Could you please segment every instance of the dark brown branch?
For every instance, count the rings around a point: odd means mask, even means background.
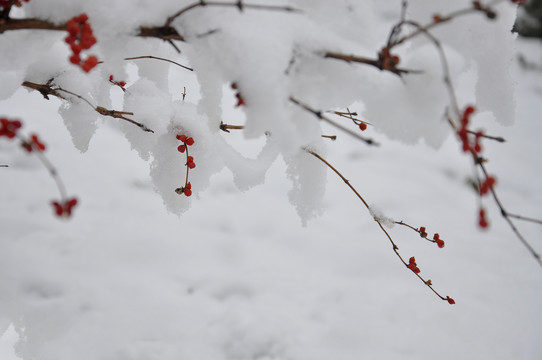
[[[147,37],[158,38],[167,41],[177,40],[178,41],[185,41],[184,37],[178,33],[176,29],[170,26],[152,27],[154,26],[140,26],[137,36],[142,37]]]
[[[347,55],[339,53],[333,52],[325,52],[324,57],[329,58],[340,60],[350,63],[352,62],[364,64],[372,66],[382,71],[389,71],[399,76],[403,74],[416,73],[421,73],[417,70],[412,70],[397,68],[387,68],[384,64],[380,59],[373,59],[359,56],[351,55]]]
[[[27,29],[32,30],[45,30],[62,31],[66,30],[66,23],[59,24],[55,24],[45,20],[37,19],[29,18],[31,19],[13,19],[9,18],[7,19],[0,19],[0,34],[6,31]]]
[[[234,125],[224,124],[222,121],[219,128],[223,131],[229,133],[230,131],[228,130],[240,130],[244,129],[244,126],[242,125]]]
[[[136,121],[128,118],[123,115],[134,115],[130,112],[119,111],[115,110],[110,110],[100,106],[95,106],[89,101],[87,99],[80,95],[65,89],[58,87],[52,87],[51,80],[46,84],[38,84],[26,81],[22,85],[29,88],[39,91],[47,100],[49,95],[54,96],[64,100],[68,100],[58,92],[63,92],[70,95],[74,96],[85,102],[92,108],[100,114],[106,116],[124,120],[135,125],[139,127],[146,132],[154,132],[153,130],[147,127],[143,124]]]
[[[58,91],[54,89],[48,84],[38,84],[26,81],[22,82],[22,86],[35,90],[36,90],[42,94],[42,95],[45,99],[49,100],[49,95],[51,95],[61,99],[65,99],[62,95],[58,93]]]
[[[245,9],[266,10],[275,11],[298,12],[298,10],[289,6],[264,5],[258,4],[246,4],[241,1],[231,2],[224,2],[210,1],[200,0],[181,9],[167,19],[165,26],[170,26],[173,21],[180,16],[189,11],[198,7],[211,6],[236,7],[241,11]]]
[[[24,19],[13,19],[9,18],[7,19],[0,19],[0,34],[6,31],[19,30],[27,29],[28,30],[41,30],[64,31],[66,30],[66,24],[64,23],[56,24],[45,20],[28,18]],[[185,41],[184,37],[178,33],[175,28],[168,26],[140,26],[137,36],[142,37],[147,37],[158,38],[167,41],[175,40],[180,41]]]
[[[506,141],[503,137],[499,137],[487,135],[485,134],[481,134],[481,137],[491,140],[497,141],[500,142],[506,142]],[[477,135],[477,132],[471,130],[467,130],[468,133],[473,135]]]

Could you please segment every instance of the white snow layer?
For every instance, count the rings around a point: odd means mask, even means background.
[[[166,41],[134,37],[140,26],[162,26],[167,18],[193,1],[115,1],[31,0],[14,14],[60,23],[86,12],[99,42],[88,51],[104,62],[88,73],[69,63],[64,31],[10,31],[0,34],[0,96],[3,116],[22,118],[28,131],[36,129],[49,145],[48,153],[81,203],[70,222],[57,222],[45,205],[55,189],[37,162],[0,138],[0,162],[11,165],[2,171],[0,266],[0,332],[11,326],[18,333],[17,354],[24,360],[161,360],[198,359],[263,360],[391,358],[412,359],[456,358],[531,359],[540,357],[540,282],[539,270],[499,222],[494,208],[491,229],[484,241],[473,240],[472,194],[462,185],[469,168],[443,116],[451,103],[437,49],[422,35],[393,50],[401,58],[400,67],[419,71],[399,77],[366,65],[324,58],[327,51],[376,59],[401,11],[401,1],[254,0],[252,4],[292,6],[296,12],[218,6],[194,7],[171,23],[187,41],[175,42],[180,54]],[[443,44],[460,107],[470,104],[491,113],[497,123],[508,125],[515,119],[513,78],[508,71],[514,56],[514,6],[503,1],[494,22],[477,12],[435,28],[433,33]],[[421,269],[458,302],[454,308],[440,302],[401,265],[358,201],[307,148],[334,159],[341,170],[353,164],[349,177],[363,193],[406,219],[434,224],[446,243],[446,250],[420,248],[408,242],[399,245],[405,256],[415,255]],[[381,143],[391,138],[417,146],[409,148],[388,141],[382,149],[366,148],[292,102],[292,96],[315,111],[357,111]],[[515,174],[531,170],[503,149],[496,158],[504,163],[499,183],[523,210],[541,211],[539,206],[524,205],[541,194],[539,182],[518,184]],[[424,25],[433,17],[469,5],[471,1],[410,0],[406,16]],[[179,133],[195,138],[190,150],[197,167],[189,172],[194,195],[187,197],[174,193],[185,181],[185,155],[177,151]],[[36,92],[18,91],[23,81],[52,84],[84,97],[89,103],[65,92],[65,100],[46,101]],[[132,124],[95,113],[94,106],[134,113],[130,118],[154,130],[151,134]],[[539,151],[522,147],[526,136],[541,133],[536,129],[516,134],[516,144],[535,165]],[[193,72],[157,59],[123,60],[127,57],[153,55],[193,67]],[[244,126],[242,136],[220,132],[220,122]],[[443,147],[442,159],[435,160],[420,140],[434,148]],[[127,81],[126,92],[108,82],[109,76]],[[236,100],[224,98],[238,92],[246,104],[234,110]],[[303,229],[299,227],[325,210],[327,215]],[[371,214],[385,224],[392,221],[373,208]],[[80,154],[64,144],[70,136]],[[339,134],[335,143],[320,135]],[[541,232],[525,230],[535,239]],[[236,83],[235,92],[223,91]],[[438,194],[440,203],[426,193]],[[492,129],[505,132],[491,121]],[[152,189],[162,197],[157,202]]]

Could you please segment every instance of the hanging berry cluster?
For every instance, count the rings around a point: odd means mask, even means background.
[[[419,274],[421,271],[418,267],[415,260],[415,258],[414,256],[409,258],[409,262],[407,266],[408,268],[414,272],[414,273]]]
[[[17,133],[17,132],[22,126],[22,125],[21,121],[17,120],[10,120],[6,118],[0,118],[0,137],[4,136],[10,139],[16,137]]]
[[[413,227],[401,221],[402,222],[396,222],[396,224],[402,225],[410,228],[415,231],[419,233],[420,237],[421,237],[430,242],[434,243],[440,248],[444,248],[445,244],[445,242],[441,239],[439,234],[437,233],[434,234],[432,239],[428,237],[428,233],[426,231],[426,227],[422,226],[418,228]]]
[[[117,81],[115,80],[113,75],[110,75],[109,78],[109,82],[113,84],[114,85],[119,86],[123,91],[127,91],[125,90],[126,82],[124,81]]]
[[[194,169],[196,165],[195,164],[193,156],[190,157],[188,147],[194,145],[194,139],[183,134],[178,134],[175,138],[183,143],[176,148],[181,153],[186,153],[186,164],[185,162],[186,170],[186,175],[185,182],[184,186],[180,187],[175,190],[178,195],[183,194],[188,197],[192,195],[191,184],[188,180],[189,178],[189,170]]]
[[[32,134],[29,140],[23,140],[21,145],[27,152],[31,152],[35,150],[39,152],[42,152],[46,150],[46,147],[44,143],[42,143],[36,134]]]
[[[486,135],[481,131],[473,132],[467,129],[470,121],[470,116],[475,112],[475,108],[472,106],[467,106],[463,112],[460,125],[461,125],[457,133],[462,143],[462,150],[471,154],[476,162],[480,164],[484,161],[480,156],[482,149],[480,142],[480,139]],[[480,196],[483,196],[491,192],[496,182],[495,177],[488,175],[484,170],[484,180],[478,180],[478,191]],[[486,217],[486,210],[480,205],[478,217],[478,225],[482,228],[487,228],[489,224]],[[474,134],[474,142],[471,141],[471,137],[468,136]]]
[[[20,141],[21,147],[29,153],[37,153],[38,158],[47,169],[55,181],[59,190],[62,201],[53,201],[52,204],[55,214],[59,217],[70,217],[72,213],[72,209],[77,205],[77,199],[73,198],[67,199],[64,186],[56,170],[52,165],[45,157],[43,153],[46,149],[46,145],[42,142],[36,134],[31,134],[29,138],[26,138],[19,134],[19,130],[22,126],[22,122],[18,120],[10,120],[6,118],[0,118],[0,137],[5,137],[9,139],[19,139]]]
[[[76,198],[72,198],[62,202],[54,201],[51,203],[54,209],[56,215],[59,217],[67,218],[71,216],[73,207],[77,205],[78,201]]]
[[[90,49],[97,41],[93,34],[92,28],[88,22],[88,17],[85,13],[71,18],[66,24],[66,29],[69,35],[65,38],[65,42],[70,46],[73,54],[69,58],[70,62],[81,67],[83,71],[88,72],[98,64],[98,60],[96,56],[92,55],[88,56],[84,61],[81,58],[81,51]]]
[[[234,82],[235,83],[231,83],[231,87],[233,90],[237,90],[235,94],[235,96],[237,100],[236,107],[242,106],[246,106],[246,104],[243,98],[238,90],[238,87],[236,83]]]
[[[467,106],[463,112],[460,125],[461,126],[457,133],[462,143],[462,148],[464,152],[469,152],[475,156],[482,151],[480,140],[484,135],[482,131],[478,131],[474,133],[475,136],[474,143],[472,143],[468,135],[473,133],[468,129],[468,127],[470,120],[470,116],[475,112],[475,108],[472,106]]]

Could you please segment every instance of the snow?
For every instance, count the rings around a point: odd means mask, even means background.
[[[179,1],[141,2],[127,17],[122,3],[57,1],[47,3],[32,0],[22,8],[28,15],[60,21],[86,10],[100,43],[91,51],[107,61],[86,75],[68,63],[62,33],[7,32],[0,35],[2,92],[1,115],[24,120],[23,133],[37,132],[49,148],[46,153],[73,195],[80,200],[72,219],[56,219],[48,202],[57,195],[53,181],[35,157],[22,152],[14,142],[0,138],[0,173],[0,285],[0,358],[31,360],[310,359],[538,359],[542,354],[541,269],[515,237],[490,201],[485,201],[491,225],[487,231],[477,230],[477,198],[465,181],[472,176],[471,163],[441,117],[450,99],[436,88],[443,78],[436,51],[423,41],[397,50],[405,67],[422,67],[428,71],[401,79],[362,65],[322,59],[322,49],[374,57],[398,15],[399,3],[339,1],[335,7],[323,1],[308,9],[306,15],[222,8],[196,9],[173,23],[190,41],[178,56],[167,43],[130,37],[141,23],[162,25],[163,19],[180,8]],[[540,73],[522,70],[514,60],[514,46],[532,62],[540,61],[541,43],[517,40],[505,31],[513,21],[513,7],[502,3],[500,23],[486,23],[474,15],[458,25],[457,32],[440,30],[461,104],[480,103],[482,111],[473,116],[474,125],[507,139],[505,144],[483,141],[490,173],[497,175],[499,196],[509,211],[540,218],[542,199],[540,180]],[[288,100],[292,95],[316,110],[349,108],[373,124],[366,132],[382,146],[372,148],[330,127]],[[53,73],[57,85],[82,95],[93,104],[134,112],[133,119],[154,129],[154,135],[121,120],[99,116],[77,97],[68,103],[51,97],[49,101],[18,86],[22,79],[45,83]],[[401,225],[388,229],[404,259],[414,255],[423,276],[431,279],[437,291],[456,300],[454,307],[438,299],[396,257],[388,240],[372,218],[387,222],[392,218],[440,235],[447,245],[443,250]],[[186,156],[177,151],[179,132],[195,137],[190,152],[198,166],[189,172],[194,194],[188,199],[171,190],[184,184]],[[455,9],[461,2],[412,0],[409,13],[424,23],[437,9]],[[318,152],[343,174],[371,205],[370,214],[340,178],[301,147]],[[123,57],[154,54],[194,67],[195,73],[151,59],[122,62]],[[540,253],[540,226],[517,223],[523,234]],[[236,108],[231,83],[235,82],[248,106]],[[109,74],[128,82],[126,93],[106,82]],[[248,127],[243,131],[219,132],[220,121]],[[497,62],[486,57],[500,37]],[[287,2],[302,9],[314,3],[300,0]],[[510,84],[518,82],[515,111]],[[319,136],[323,134],[337,134],[336,142]],[[489,41],[480,45],[473,30]],[[203,34],[220,28],[213,36]]]

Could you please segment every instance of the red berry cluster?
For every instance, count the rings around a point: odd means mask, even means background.
[[[176,138],[182,142],[184,143],[178,147],[177,150],[182,153],[184,153],[187,148],[187,146],[190,146],[194,144],[194,140],[192,137],[188,137],[185,135],[177,135]]]
[[[247,105],[246,104],[244,100],[239,91],[237,91],[235,95],[237,100],[236,107],[243,106]],[[231,88],[234,90],[237,90],[238,88],[237,84],[235,82],[231,84]]]
[[[0,0],[0,7],[6,9],[11,8],[14,4],[17,8],[18,7],[22,6],[21,0],[4,0]],[[31,0],[22,0],[24,2],[28,2]]]
[[[184,143],[177,147],[177,150],[182,153],[186,153],[186,161],[185,165],[187,168],[185,185],[175,190],[178,194],[183,194],[188,197],[192,195],[191,184],[188,180],[189,169],[193,169],[196,167],[193,156],[188,155],[188,147],[194,145],[194,139],[183,134],[176,135],[176,139]]]
[[[77,205],[78,201],[76,198],[72,198],[61,202],[53,201],[52,203],[55,213],[58,217],[63,217],[67,218],[71,216],[73,207]]]
[[[114,79],[113,75],[110,75],[109,78],[109,82],[120,87],[121,89],[125,90],[124,87],[126,86],[126,82],[124,81],[118,81],[114,80]]]
[[[92,28],[88,22],[88,17],[85,13],[80,15],[76,16],[69,20],[66,25],[66,29],[69,34],[65,39],[65,43],[69,44],[73,53],[71,57],[69,58],[70,62],[76,65],[80,65],[85,72],[88,72],[98,64],[98,60],[96,56],[92,55],[87,57],[83,62],[79,54],[84,50],[90,49],[97,41],[93,34]]]
[[[428,234],[425,227],[421,226],[417,231],[418,231],[421,237],[427,239],[428,241],[436,243],[439,248],[443,248],[445,246],[445,242],[441,239],[440,240],[440,236],[437,232],[433,235],[433,239],[430,239],[426,236],[428,236]]]
[[[462,147],[464,152],[471,152],[474,156],[482,151],[480,140],[484,135],[482,131],[477,131],[475,134],[475,139],[472,145],[469,136],[469,132],[468,127],[470,120],[470,116],[475,112],[475,108],[472,106],[468,106],[464,111],[462,116],[460,129],[458,131],[458,135],[462,143]]]
[[[22,146],[27,152],[31,152],[34,150],[41,152],[45,151],[46,147],[40,140],[36,134],[32,134],[29,140],[23,140],[22,145]]]
[[[439,248],[443,248],[445,246],[445,242],[444,241],[440,239],[440,237],[438,233],[435,233],[433,237],[434,242],[436,243]]]
[[[480,208],[479,213],[479,226],[482,228],[486,228],[490,225],[489,224],[486,218],[485,210],[484,208]]]
[[[36,134],[31,134],[29,138],[27,139],[17,133],[22,126],[21,120],[10,120],[6,118],[0,118],[0,137],[5,136],[9,139],[17,138],[17,139],[21,140],[21,145],[28,153],[35,151],[39,153],[46,151],[46,147]],[[77,199],[73,198],[61,202],[53,201],[52,204],[56,215],[60,217],[71,217],[73,207],[77,205]],[[39,158],[56,182],[61,193],[61,197],[64,197],[63,193],[64,193],[59,176],[56,170],[52,165],[44,156],[40,156]]]
[[[0,118],[0,137],[5,136],[10,139],[14,138],[17,134],[17,132],[22,126],[22,125],[21,121],[17,120],[10,120],[6,118]]]
[[[421,271],[418,267],[415,260],[415,257],[411,257],[407,266],[407,267],[415,273],[417,274],[421,272]]]
[[[480,195],[484,195],[488,193],[493,187],[495,185],[496,181],[495,177],[491,176],[487,176],[483,183],[480,186],[480,190],[479,188]]]

